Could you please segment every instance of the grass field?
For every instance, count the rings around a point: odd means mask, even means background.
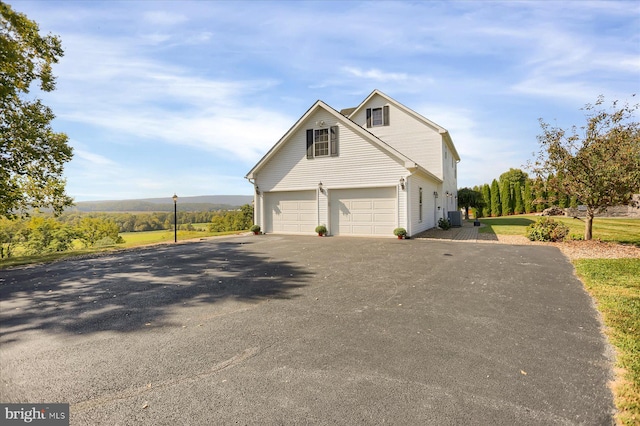
[[[593,222],[593,238],[603,241],[616,242],[640,246],[640,219],[616,218],[595,218]],[[534,223],[539,220],[540,216],[530,215],[517,215],[513,216],[480,219],[481,223],[485,224],[485,227],[480,228],[479,232],[484,233],[491,233],[505,235],[525,235],[526,228],[529,224]],[[566,217],[552,217],[552,219],[562,222],[569,227],[569,235],[579,237],[584,235],[584,219],[577,219]]]
[[[610,343],[616,347],[617,355],[617,366],[620,370],[617,374],[617,379],[613,387],[616,405],[619,411],[618,417],[623,425],[635,425],[640,424],[640,259],[579,259],[573,262],[578,275],[584,283],[588,291],[597,302],[597,308],[602,313]]]

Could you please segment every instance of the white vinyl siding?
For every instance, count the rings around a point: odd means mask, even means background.
[[[443,167],[442,136],[437,129],[428,125],[395,106],[379,95],[375,95],[369,102],[360,109],[358,113],[349,118],[361,126],[366,127],[367,118],[366,113],[368,108],[378,108],[389,104],[389,115],[391,119],[388,126],[374,126],[367,129],[386,143],[440,178],[443,178]]]
[[[437,201],[442,200],[439,198],[436,200],[433,193],[438,190],[438,183],[422,175],[417,174],[411,176],[409,180],[408,191],[410,192],[409,196],[412,201],[410,209],[409,217],[411,221],[411,225],[406,230],[414,235],[436,226],[438,210],[437,209]],[[419,204],[420,189],[422,189],[422,220],[420,220],[420,202]]]
[[[316,189],[319,182],[323,182],[324,187],[329,189],[334,188],[377,186],[396,186],[401,176],[407,175],[404,165],[348,128],[336,122],[336,118],[327,112],[321,111],[308,117],[309,126],[302,126],[278,152],[254,177],[262,192]],[[321,120],[325,121],[326,126],[338,126],[339,140],[339,155],[314,158],[309,160],[306,153],[306,129],[314,126],[311,124]]]
[[[442,188],[442,197],[443,195],[442,205],[444,217],[447,217],[447,212],[457,210],[457,178],[455,158],[447,144],[443,140],[442,145],[442,149],[449,154],[448,159],[443,160],[444,180]],[[448,198],[446,193],[449,192],[450,196]]]
[[[332,235],[366,236],[393,236],[393,231],[397,223],[397,188],[392,186],[387,188],[370,188],[334,190],[330,192],[330,210],[331,214],[330,231]]]

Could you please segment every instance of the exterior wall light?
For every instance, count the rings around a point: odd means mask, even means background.
[[[402,176],[399,181],[401,189],[404,190],[405,188],[405,180]]]

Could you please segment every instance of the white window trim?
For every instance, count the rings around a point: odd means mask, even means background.
[[[330,129],[324,128],[320,129],[314,129],[313,150],[314,158],[321,157],[326,157],[330,156]],[[326,144],[326,154],[318,154],[318,143],[317,136],[319,131],[325,131],[327,139],[326,141],[322,141],[319,143]]]

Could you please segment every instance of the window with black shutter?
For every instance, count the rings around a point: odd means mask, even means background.
[[[366,108],[366,128],[384,126],[389,126],[390,123],[389,114],[390,116],[388,104],[387,106],[376,108]]]
[[[312,159],[316,157],[333,156],[338,156],[339,151],[338,146],[339,139],[338,134],[338,126],[332,126],[328,128],[312,129],[306,129],[306,150],[308,159]]]

